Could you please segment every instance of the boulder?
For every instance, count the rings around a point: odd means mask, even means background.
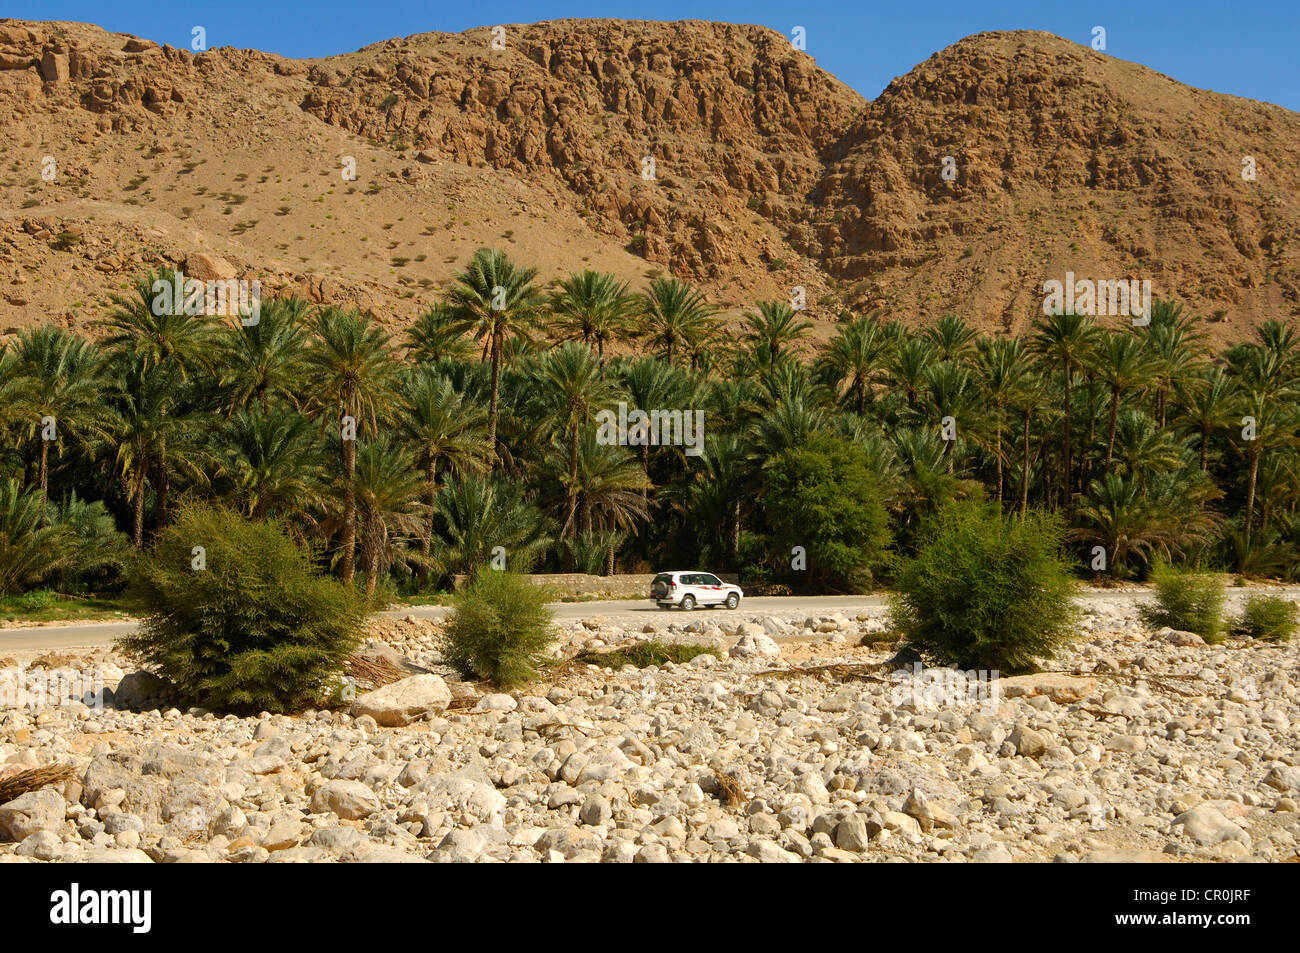
[[[451,703],[452,695],[443,679],[434,674],[421,674],[406,678],[361,695],[354,700],[351,710],[354,717],[369,715],[381,726],[396,727],[407,725],[427,715],[445,711]]]
[[[12,841],[22,841],[39,831],[57,831],[62,827],[65,816],[66,804],[61,794],[49,788],[36,791],[31,791],[0,806],[0,837]]]

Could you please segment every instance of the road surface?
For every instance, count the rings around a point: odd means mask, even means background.
[[[0,653],[51,650],[109,645],[119,636],[135,630],[136,622],[114,621],[0,629]],[[886,597],[879,595],[863,596],[830,596],[752,597],[744,599],[738,611],[747,615],[766,613],[802,613],[817,615],[835,611],[848,614],[867,607],[885,605]],[[557,619],[585,619],[646,614],[662,620],[684,621],[685,614],[677,610],[663,611],[646,599],[551,603],[550,607]],[[383,611],[380,616],[399,618],[410,616],[432,619],[443,618],[449,610],[446,606],[414,606]],[[1088,591],[1089,598],[1123,600],[1139,594],[1132,591],[1100,591]],[[729,610],[700,609],[696,612],[705,617],[724,616]]]

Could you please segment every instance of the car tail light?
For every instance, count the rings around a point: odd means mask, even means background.
[[[674,582],[670,582],[670,589],[676,589],[677,585],[675,581]]]

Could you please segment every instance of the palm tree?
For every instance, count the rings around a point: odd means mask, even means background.
[[[823,370],[823,376],[834,383],[838,392],[839,387],[844,386],[846,395],[858,416],[863,414],[874,383],[891,348],[889,338],[879,323],[871,317],[860,317],[841,327],[828,344],[819,362]]]
[[[757,304],[757,313],[746,312],[743,316],[749,330],[747,338],[751,346],[767,348],[773,361],[789,348],[795,345],[813,326],[812,322],[798,320],[799,313],[789,303],[780,301],[762,301]]]
[[[355,492],[356,440],[366,427],[371,435],[377,431],[379,415],[391,405],[394,398],[395,368],[388,335],[359,313],[327,308],[318,313],[313,324],[314,337],[306,359],[320,404],[333,407],[342,426],[345,418],[351,418],[355,431],[340,440],[343,491],[341,576],[344,582],[351,583],[355,573],[356,533],[356,505]]]
[[[47,323],[34,330],[19,332],[13,344],[11,372],[18,378],[17,408],[26,419],[28,435],[40,438],[38,485],[42,499],[48,499],[49,450],[52,442],[61,453],[67,436],[84,445],[91,439],[105,437],[101,396],[103,388],[103,359],[95,345]],[[54,422],[53,439],[48,439],[45,423],[48,418]]]
[[[1118,415],[1122,393],[1150,381],[1154,367],[1148,351],[1141,340],[1132,333],[1109,333],[1101,336],[1094,350],[1092,358],[1101,379],[1110,389],[1108,417],[1107,446],[1104,461],[1105,468],[1109,469],[1112,461]]]
[[[904,337],[891,349],[889,362],[887,368],[890,381],[903,392],[909,407],[914,407],[918,399],[926,370],[939,359],[932,342],[920,337]]]
[[[996,498],[1001,504],[1004,494],[1004,464],[1003,437],[1005,410],[1025,397],[1031,386],[1032,370],[1027,351],[1020,339],[995,339],[981,338],[978,343],[976,366],[982,388],[992,416],[994,442],[993,451],[996,479]]]
[[[946,314],[924,332],[924,337],[933,345],[941,360],[945,360],[959,363],[973,356],[977,331],[955,315]]]
[[[600,365],[585,345],[574,342],[567,342],[546,355],[539,368],[538,383],[547,416],[557,432],[563,434],[568,450],[569,465],[566,486],[566,513],[560,536],[574,537],[578,531],[576,519],[580,435],[585,425],[593,419],[597,409],[611,400],[615,392],[612,382],[605,378]]]
[[[1153,485],[1144,486],[1135,476],[1108,472],[1099,480],[1092,481],[1075,514],[1076,526],[1069,532],[1072,537],[1089,544],[1102,545],[1107,555],[1109,573],[1117,576],[1131,555],[1147,561],[1157,557],[1167,561],[1190,546],[1209,542],[1219,521],[1201,505],[1210,484],[1200,472],[1179,471],[1156,479]]]
[[[309,305],[299,298],[285,299],[270,299],[262,302],[258,322],[247,326],[240,323],[224,336],[220,350],[221,364],[219,384],[224,390],[224,401],[228,415],[252,399],[265,414],[272,401],[284,401],[301,411],[306,403],[304,399],[307,342],[305,328]]]
[[[496,464],[496,442],[500,372],[506,344],[517,338],[528,338],[541,313],[543,297],[533,286],[537,269],[517,267],[503,251],[481,248],[474,255],[465,271],[457,273],[448,300],[464,324],[482,344],[491,366],[490,398],[488,420],[488,440],[493,453],[492,464]]]
[[[110,374],[110,403],[114,416],[109,432],[109,441],[115,448],[114,462],[133,512],[132,541],[137,549],[142,547],[146,492],[152,481],[156,497],[154,509],[157,523],[161,525],[165,519],[170,463],[180,462],[196,480],[203,477],[202,461],[195,460],[196,443],[195,435],[187,420],[175,413],[183,387],[179,369],[171,364],[147,370],[143,357],[127,353],[116,356]]]
[[[423,311],[407,331],[405,343],[408,349],[408,358],[418,363],[436,363],[444,360],[459,361],[468,360],[472,353],[472,344],[464,335],[464,324],[457,308],[449,303],[438,303]]]
[[[135,297],[112,295],[113,308],[102,325],[109,330],[103,344],[111,350],[128,355],[138,363],[140,373],[174,372],[177,387],[188,384],[196,373],[212,371],[216,320],[204,314],[187,313],[186,301],[172,299],[170,308],[166,306],[167,295],[154,289],[160,284],[174,286],[180,276],[173,269],[164,269],[135,280]],[[164,424],[156,431],[161,442],[154,457],[158,472],[156,486],[157,499],[156,512],[160,526],[167,519],[170,479],[169,468],[172,457],[165,444],[171,429]],[[161,416],[169,413],[175,404],[173,400],[159,399],[151,405]]]
[[[170,364],[175,366],[183,382],[197,371],[212,368],[212,340],[216,325],[213,319],[203,314],[187,314],[182,302],[173,301],[170,309],[164,305],[164,296],[153,289],[159,284],[174,285],[179,274],[169,268],[135,279],[133,297],[110,295],[113,308],[101,325],[109,331],[103,341],[104,347],[127,351],[138,357],[145,372]]]
[[[1282,404],[1268,398],[1260,390],[1246,394],[1241,406],[1244,418],[1250,419],[1249,431],[1244,424],[1240,444],[1248,463],[1247,486],[1244,513],[1244,532],[1246,543],[1250,543],[1257,484],[1261,460],[1267,452],[1300,445],[1300,438],[1297,434],[1297,413],[1294,405]]]
[[[40,581],[52,572],[68,564],[74,551],[61,525],[48,525],[46,502],[37,491],[23,489],[16,479],[0,485],[0,598],[20,587]]]
[[[974,377],[968,369],[948,360],[944,360],[927,368],[924,377],[925,388],[923,402],[925,409],[923,416],[926,422],[938,429],[943,419],[950,418],[957,423],[956,439],[945,440],[944,453],[946,474],[953,475],[955,450],[958,441],[977,441],[983,421],[983,414],[979,405],[981,397]]]
[[[639,304],[642,315],[642,326],[651,343],[662,350],[669,364],[673,363],[677,352],[683,348],[688,348],[714,323],[713,310],[708,306],[702,293],[695,290],[687,283],[674,278],[670,279],[659,278],[652,281],[649,290],[641,298]]]
[[[1072,500],[1073,457],[1072,452],[1072,387],[1075,370],[1083,363],[1095,340],[1096,328],[1092,319],[1086,315],[1068,312],[1050,315],[1036,323],[1035,349],[1046,361],[1060,364],[1064,380],[1063,421],[1064,451],[1063,502],[1068,508]]]
[[[225,484],[245,515],[257,520],[264,519],[273,510],[284,515],[301,516],[319,502],[325,480],[323,455],[309,419],[290,409],[276,409],[266,412],[256,403],[251,408],[238,410],[218,434],[217,453],[219,481]]]
[[[508,568],[523,572],[548,546],[549,523],[538,508],[526,500],[518,484],[473,474],[450,479],[439,493],[437,527],[433,555],[443,573],[472,575],[491,560],[497,546],[505,552]]]
[[[604,531],[629,531],[640,521],[649,517],[643,492],[651,486],[650,480],[633,455],[623,446],[602,443],[597,440],[593,427],[585,427],[579,442],[578,466],[573,486],[581,500],[583,532]],[[606,574],[612,574],[614,570],[616,536],[610,534],[608,538]]]
[[[413,467],[413,457],[388,436],[364,444],[357,453],[357,465],[353,481],[357,512],[362,528],[360,546],[362,561],[365,568],[365,592],[373,596],[381,570],[385,572],[396,556],[396,544],[404,537],[420,535],[424,505],[417,501],[422,482]]]
[[[1235,380],[1220,367],[1214,367],[1186,377],[1175,390],[1179,417],[1199,436],[1199,469],[1206,473],[1208,466],[1208,456],[1211,436],[1224,432],[1234,419],[1233,415],[1240,398]]]
[[[551,295],[550,306],[557,319],[559,329],[590,347],[594,345],[599,360],[603,365],[605,345],[625,333],[632,313],[636,305],[636,298],[628,290],[628,284],[620,281],[612,274],[586,270],[579,274],[573,274],[561,281],[558,289]]]
[[[491,451],[486,428],[487,410],[457,392],[449,378],[423,367],[404,376],[401,387],[401,412],[398,416],[399,432],[406,444],[414,450],[417,464],[424,471],[427,508],[427,523],[421,539],[421,554],[427,558],[431,552],[439,473],[460,474],[486,472]]]

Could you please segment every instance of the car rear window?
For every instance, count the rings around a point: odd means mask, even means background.
[[[661,573],[656,576],[652,582],[652,585],[657,584],[662,582],[669,583],[672,581],[672,576],[668,573]]]

